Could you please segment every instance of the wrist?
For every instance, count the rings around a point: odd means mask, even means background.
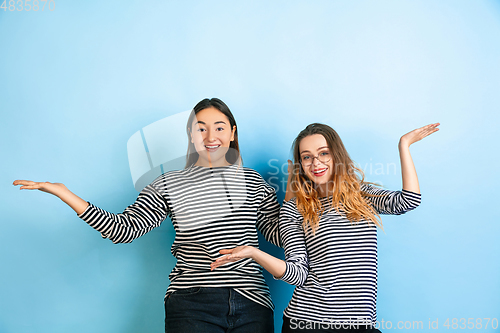
[[[405,149],[409,148],[410,144],[406,139],[405,141],[402,137],[399,142],[398,147],[400,149]]]
[[[249,246],[250,252],[249,256],[252,260],[257,261],[256,258],[258,257],[259,253],[260,250],[252,246]]]
[[[50,183],[49,182],[50,185],[46,186],[49,188],[49,192],[61,198],[68,195],[70,192],[67,187],[62,184]]]

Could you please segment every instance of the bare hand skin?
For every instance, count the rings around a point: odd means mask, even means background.
[[[399,143],[399,146],[409,146],[414,143],[421,140],[426,137],[433,133],[437,132],[439,130],[438,125],[439,127],[440,123],[433,123],[435,124],[430,124],[414,130],[402,136]]]
[[[232,249],[225,249],[218,251],[222,254],[227,254],[227,255],[217,259],[216,261],[211,264],[211,270],[228,263],[237,261],[246,258],[251,258],[259,264],[270,273],[277,278],[281,278],[285,272],[286,268],[286,265],[284,261],[276,258],[258,249],[251,246],[239,246]]]
[[[23,185],[18,189],[38,190],[55,195],[62,190],[67,189],[65,185],[61,183],[40,182],[36,182],[28,180],[15,180],[12,185]]]
[[[58,197],[64,202],[70,206],[78,215],[84,212],[88,206],[87,202],[74,194],[62,183],[38,182],[27,180],[15,180],[13,183],[14,186],[21,185],[20,190],[39,190],[48,193],[52,194]]]
[[[216,261],[211,264],[211,271],[218,267],[226,264],[231,262],[235,262],[245,258],[252,258],[253,253],[256,249],[251,246],[239,246],[232,249],[224,249],[219,251],[220,254],[227,254],[227,255],[217,259]]]
[[[418,178],[410,152],[409,147],[414,143],[421,140],[429,135],[438,131],[440,123],[434,123],[414,130],[402,136],[399,142],[399,149],[401,164],[403,189],[417,193],[420,193]]]

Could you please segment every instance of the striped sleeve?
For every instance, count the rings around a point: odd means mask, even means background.
[[[280,216],[280,231],[285,252],[285,257],[286,269],[284,275],[279,279],[293,285],[302,286],[305,282],[309,272],[309,261],[305,241],[303,229],[296,217],[295,200],[290,200],[283,205]]]
[[[406,190],[398,191],[391,191],[377,188],[364,183],[361,188],[362,191],[369,194],[365,196],[379,214],[383,214],[400,215],[414,209],[420,205],[421,199],[421,194]]]
[[[257,215],[256,228],[260,231],[267,241],[279,247],[282,247],[282,244],[279,229],[279,222],[280,208],[275,191],[272,187],[265,183],[266,187],[266,194],[264,198],[260,203],[258,208]]]
[[[108,238],[114,243],[129,243],[160,225],[163,220],[168,216],[169,212],[168,206],[163,198],[153,186],[149,185],[142,190],[134,204],[126,208],[123,213],[117,214],[110,213],[90,203],[86,210],[78,216],[95,229],[100,232],[103,238]]]

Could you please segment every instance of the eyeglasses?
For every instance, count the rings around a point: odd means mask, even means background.
[[[301,162],[303,166],[303,167],[307,167],[311,165],[314,161],[314,159],[316,159],[320,162],[324,164],[329,163],[332,158],[329,152],[322,152],[317,155],[319,156],[307,155],[302,155],[301,158]]]

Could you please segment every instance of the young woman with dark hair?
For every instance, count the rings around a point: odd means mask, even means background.
[[[285,251],[285,261],[276,258],[253,247],[245,246],[222,250],[220,254],[227,254],[212,263],[212,269],[245,258],[252,258],[277,278],[296,286],[292,298],[284,312],[282,332],[380,332],[372,326],[376,320],[377,273],[377,226],[382,228],[379,214],[402,214],[417,207],[420,203],[420,191],[417,176],[409,149],[410,145],[437,131],[438,124],[431,124],[403,135],[399,142],[402,176],[402,191],[384,190],[364,181],[363,171],[354,165],[337,133],[330,126],[315,123],[307,126],[296,138],[293,145],[295,163],[289,170],[293,178],[289,185],[295,197],[284,204],[280,216],[280,231]]]
[[[273,304],[260,266],[250,259],[235,263],[217,271],[210,270],[210,264],[219,257],[221,249],[243,245],[258,247],[257,228],[270,243],[280,246],[278,220],[280,207],[274,190],[256,171],[242,166],[239,152],[237,127],[233,115],[225,103],[217,98],[203,100],[194,107],[186,127],[189,143],[185,169],[166,172],[142,190],[135,203],[128,207],[120,214],[112,214],[80,198],[68,190],[63,184],[57,183],[16,180],[13,185],[22,185],[20,189],[36,189],[56,195],[76,211],[79,217],[114,243],[128,243],[159,226],[167,217],[171,218],[176,234],[171,250],[177,262],[169,277],[171,281],[165,296],[165,332],[183,333],[202,332],[222,332],[249,333],[274,331]]]

